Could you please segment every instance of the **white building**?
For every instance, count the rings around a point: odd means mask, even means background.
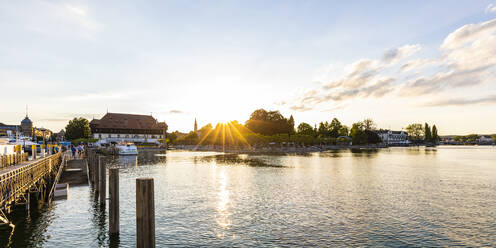
[[[492,137],[485,136],[481,136],[477,141],[478,144],[492,144],[493,142],[493,141]]]
[[[103,140],[107,142],[123,142],[146,143],[159,143],[158,139],[163,139],[168,125],[164,122],[159,122],[150,115],[138,115],[130,114],[108,113],[99,120],[93,119],[90,123],[91,132],[93,138]]]
[[[377,131],[378,136],[382,139],[382,142],[388,145],[407,145],[411,143],[408,139],[408,133],[404,131],[403,131],[382,130]]]

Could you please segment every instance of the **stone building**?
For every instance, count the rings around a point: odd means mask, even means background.
[[[147,143],[158,143],[158,139],[163,139],[168,125],[164,122],[158,122],[153,116],[149,115],[124,114],[122,113],[108,113],[100,119],[94,119],[90,122],[91,134],[93,138],[102,139],[108,142],[124,142]]]

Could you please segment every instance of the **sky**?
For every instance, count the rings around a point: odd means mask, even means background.
[[[369,117],[381,128],[401,130],[411,123],[435,123],[441,134],[496,133],[496,1],[459,0],[455,1],[237,1],[14,1],[0,0],[0,123],[17,124],[25,117],[27,105],[29,115],[35,126],[60,131],[73,117],[101,118],[106,112],[144,114],[151,114],[160,121],[167,121],[170,130],[190,131],[196,117],[199,125],[236,120],[243,123],[255,109],[278,110],[287,117],[292,114],[296,123],[306,122],[312,124],[337,118],[346,126]]]

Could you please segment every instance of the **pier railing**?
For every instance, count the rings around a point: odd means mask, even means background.
[[[11,204],[15,203],[16,199],[20,198],[32,187],[45,177],[53,173],[60,163],[62,154],[61,152],[37,160],[15,169],[11,170],[6,170],[7,172],[0,172],[0,209],[9,209]]]
[[[5,155],[1,155],[0,158],[0,169],[10,166],[19,164],[24,162],[28,160],[28,154],[26,153],[14,153],[16,154]]]

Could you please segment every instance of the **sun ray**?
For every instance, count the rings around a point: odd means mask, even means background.
[[[245,143],[251,150],[251,147],[247,140],[246,139],[243,135],[238,129],[236,126],[230,123],[228,124],[230,125],[232,129],[242,142]],[[251,130],[250,131],[251,133]]]
[[[195,147],[195,150],[205,141],[214,130],[215,129],[210,129],[201,139],[197,144]]]
[[[225,126],[226,126],[225,124],[221,124],[222,126],[222,147],[224,153],[225,151]]]
[[[226,129],[226,131],[228,139],[228,141],[231,146],[234,145],[235,141],[232,134],[231,130],[231,126],[230,123],[228,123],[224,126],[228,127]]]

